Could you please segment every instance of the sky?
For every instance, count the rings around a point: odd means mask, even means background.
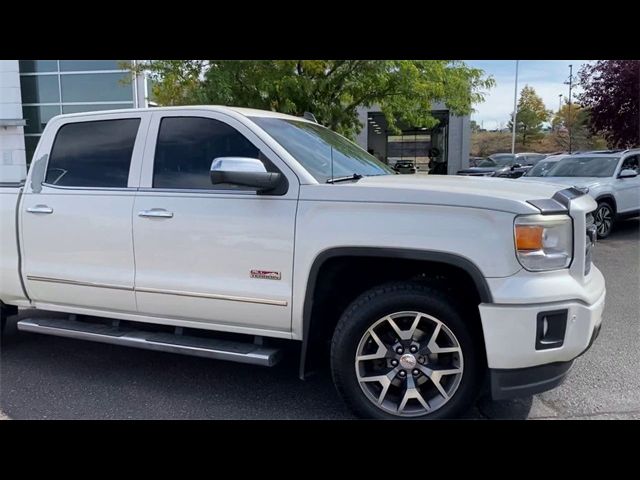
[[[493,76],[496,82],[496,86],[489,90],[483,103],[474,105],[475,112],[470,117],[486,129],[490,130],[506,126],[513,109],[515,73],[515,60],[470,60],[465,62],[469,65],[484,70],[485,74]],[[569,78],[569,64],[573,65],[574,77],[582,65],[592,61],[586,60],[521,60],[519,64],[518,85],[518,94],[526,84],[531,86],[544,101],[546,108],[556,112],[559,106],[559,94],[563,94],[563,101],[568,98],[568,85],[562,84]],[[574,95],[580,91],[579,87],[573,89]]]

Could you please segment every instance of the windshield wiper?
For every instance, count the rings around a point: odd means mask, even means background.
[[[363,175],[355,173],[353,175],[340,177],[330,178],[326,180],[326,183],[330,183],[330,184],[347,181],[356,180],[356,181],[364,177],[363,176]]]

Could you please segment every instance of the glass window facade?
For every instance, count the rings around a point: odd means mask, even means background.
[[[63,103],[123,101],[133,101],[133,96],[131,82],[126,83],[130,78],[129,74],[113,73],[91,74],[70,74],[61,76],[61,86]]]
[[[62,107],[62,113],[65,114],[76,113],[80,113],[101,110],[112,110],[130,108],[132,107],[131,103],[125,103],[110,103],[107,105],[98,104],[100,105],[90,104],[64,104]]]
[[[23,106],[23,116],[27,123],[24,130],[25,134],[40,134],[42,133],[47,122],[56,115],[60,114],[60,110],[59,106],[55,105],[53,106]]]
[[[135,107],[135,87],[130,74],[126,68],[129,61],[121,60],[21,60],[19,64],[20,68],[23,115],[27,122],[25,129],[25,139],[27,162],[29,163],[41,134],[46,124],[53,116],[64,113],[71,113],[128,108]]]
[[[109,70],[122,70],[122,63],[126,63],[129,61],[117,60],[60,60],[60,71],[94,71],[98,70],[102,71]]]
[[[400,131],[399,134],[392,133],[388,127],[383,112],[367,112],[367,148],[369,152],[392,167],[408,164],[412,165],[419,173],[447,174],[448,142],[448,112],[434,111],[430,113],[440,121],[435,127],[429,128],[409,125],[399,120],[395,121]]]
[[[22,102],[28,104],[55,103],[60,103],[60,97],[59,86],[57,76],[53,75],[32,75],[28,76],[21,76],[20,80],[21,86]]]
[[[48,72],[56,72],[58,69],[57,64],[57,60],[19,60],[19,68],[21,73]]]

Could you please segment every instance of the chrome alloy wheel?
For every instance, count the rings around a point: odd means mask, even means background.
[[[595,223],[597,230],[598,235],[603,237],[607,236],[611,229],[613,221],[613,213],[611,207],[605,203],[601,203],[598,207],[595,213]]]
[[[425,313],[413,311],[402,311],[385,316],[374,323],[363,335],[356,350],[355,366],[358,383],[368,399],[379,408],[394,415],[412,417],[428,414],[442,407],[452,398],[459,386],[463,375],[463,353],[457,338],[445,324],[436,318]]]

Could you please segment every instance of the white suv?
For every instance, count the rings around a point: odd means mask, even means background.
[[[591,195],[598,203],[598,207],[594,214],[598,237],[603,238],[609,236],[615,221],[640,215],[640,168],[640,148],[612,153],[587,153],[568,156],[561,159],[541,176],[525,175],[520,179],[526,181],[537,181],[569,186],[574,186]]]

